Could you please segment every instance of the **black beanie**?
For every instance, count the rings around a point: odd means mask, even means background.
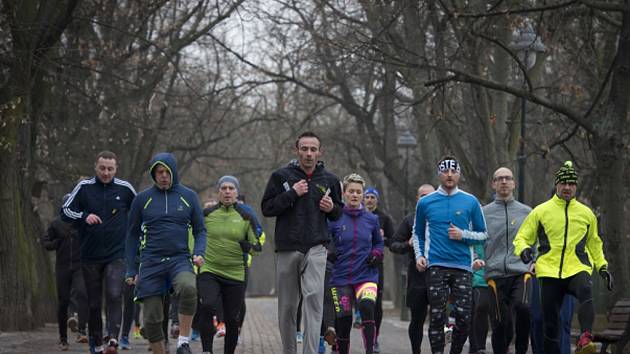
[[[572,161],[569,160],[564,163],[562,167],[555,173],[555,185],[560,183],[567,184],[577,184],[578,176],[573,165]]]

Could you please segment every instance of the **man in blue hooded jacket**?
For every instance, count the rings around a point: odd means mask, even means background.
[[[160,354],[165,353],[164,342],[165,335],[162,330],[163,312],[163,299],[172,285],[179,304],[179,324],[180,332],[177,345],[177,354],[186,354],[191,353],[189,345],[191,325],[197,302],[196,278],[191,263],[201,267],[206,243],[206,231],[198,195],[190,189],[179,183],[175,158],[171,153],[158,153],[150,163],[150,174],[155,185],[138,194],[132,204],[129,219],[126,254],[127,258],[127,283],[136,282],[136,299],[144,302],[143,316],[146,333],[153,353]],[[188,245],[189,228],[192,228],[194,243],[192,262]],[[134,259],[140,248],[140,266],[138,270]]]

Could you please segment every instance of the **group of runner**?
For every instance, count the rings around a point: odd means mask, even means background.
[[[594,269],[605,279],[610,290],[614,287],[597,230],[597,219],[588,207],[576,200],[577,173],[569,161],[556,172],[554,197],[532,210],[513,199],[514,179],[510,169],[498,168],[491,179],[496,200],[482,208],[476,197],[458,188],[462,168],[454,157],[446,157],[437,162],[438,188],[425,184],[418,189],[416,211],[404,219],[395,233],[391,217],[378,208],[379,191],[367,187],[363,177],[353,173],[340,180],[323,167],[320,138],[312,132],[302,133],[295,142],[296,159],[271,174],[260,205],[264,216],[275,217],[276,287],[278,298],[278,323],[284,354],[296,354],[297,315],[300,304],[304,326],[303,353],[324,353],[326,341],[339,354],[349,354],[354,307],[357,311],[366,354],[381,352],[378,338],[382,312],[383,264],[384,246],[396,253],[409,253],[407,305],[411,310],[409,333],[412,354],[420,353],[423,323],[429,308],[429,337],[432,353],[444,353],[447,299],[452,299],[453,332],[450,353],[459,354],[470,335],[470,353],[484,353],[487,324],[491,320],[493,352],[506,353],[515,327],[517,354],[527,352],[530,324],[531,282],[538,278],[544,330],[544,353],[560,353],[558,316],[566,294],[577,298],[581,334],[576,342],[578,354],[594,354],[592,331],[594,316],[590,275]],[[116,178],[117,156],[105,150],[96,157],[94,178],[81,180],[64,201],[60,218],[76,226],[72,237],[55,237],[59,224],[48,230],[46,247],[57,250],[58,319],[61,349],[68,350],[66,323],[70,288],[82,288],[87,310],[88,337],[91,353],[115,352],[119,346],[128,347],[128,325],[121,336],[123,284],[133,288],[134,299],[142,304],[144,334],[154,354],[166,353],[169,303],[178,315],[177,354],[189,354],[192,326],[201,333],[203,353],[213,353],[214,319],[222,308],[226,331],[224,353],[234,353],[244,314],[244,296],[251,256],[260,252],[265,236],[252,208],[237,201],[240,185],[237,178],[227,175],[217,181],[218,204],[202,209],[197,194],[179,182],[175,157],[169,153],[156,154],[148,169],[154,185],[137,194],[129,182]],[[104,337],[101,310],[104,292],[108,322]]]

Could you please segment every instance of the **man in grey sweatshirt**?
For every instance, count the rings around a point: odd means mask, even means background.
[[[492,345],[494,354],[506,354],[510,343],[506,340],[511,337],[510,318],[515,320],[516,341],[515,346],[516,354],[525,354],[528,349],[530,320],[530,312],[529,307],[532,277],[527,264],[523,263],[519,257],[514,254],[513,241],[522,223],[531,210],[530,207],[515,200],[513,194],[515,183],[512,171],[504,166],[495,171],[493,175],[492,186],[496,194],[493,202],[483,207],[483,211],[487,226],[488,238],[485,244],[485,276],[492,293],[494,307],[491,312],[492,322]]]

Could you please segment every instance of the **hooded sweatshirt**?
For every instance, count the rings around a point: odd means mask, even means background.
[[[190,189],[179,183],[175,158],[171,153],[159,153],[151,160],[149,173],[155,184],[138,194],[132,203],[129,219],[126,254],[127,260],[127,277],[131,277],[137,274],[137,268],[135,260],[138,249],[140,246],[140,264],[150,259],[172,258],[181,257],[189,260],[190,254],[188,243],[188,232],[191,227],[194,241],[193,255],[204,255],[206,244],[206,231],[204,223],[203,214],[197,194]],[[170,170],[171,178],[171,185],[166,191],[159,188],[154,178],[153,171],[159,164]]]

